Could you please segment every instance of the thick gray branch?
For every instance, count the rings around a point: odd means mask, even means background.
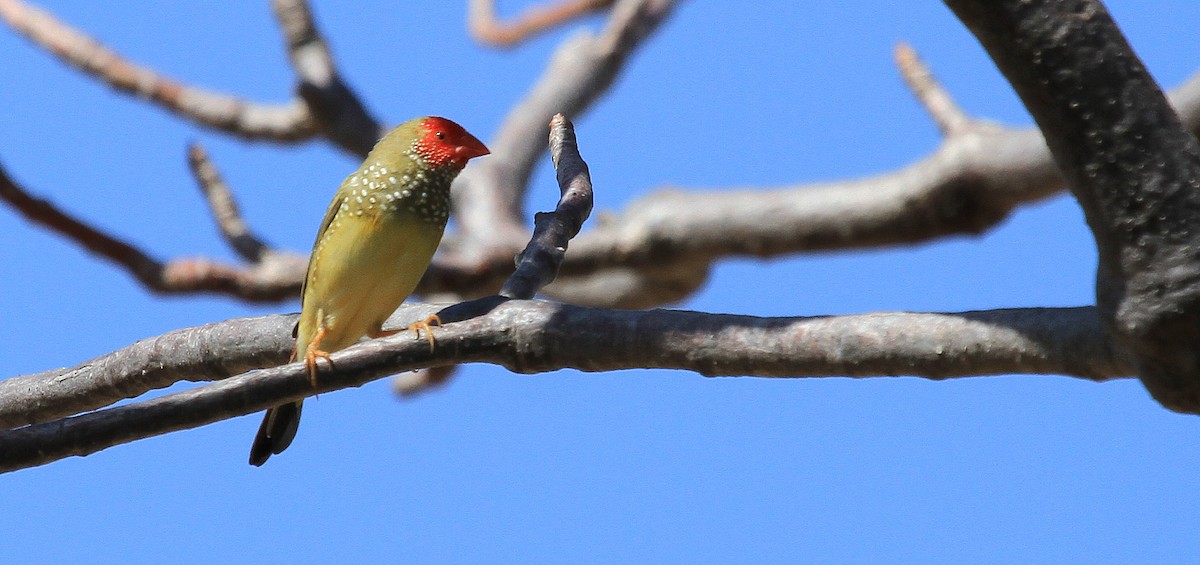
[[[182,380],[199,381],[224,379],[253,369],[277,365],[288,361],[294,343],[290,333],[297,315],[277,315],[231,320],[173,331],[137,342],[124,348],[71,367],[15,377],[0,381],[0,430],[44,422],[103,407],[124,399],[137,397],[149,391],[168,387]]]
[[[256,371],[184,392],[42,424],[0,432],[0,471],[38,465],[73,455],[86,455],[110,446],[246,414],[317,393],[355,386],[401,371],[460,362],[489,362],[526,374],[565,368],[598,371],[651,367],[687,370],[708,376],[740,375],[769,377],[866,376],[916,375],[934,379],[1014,373],[1061,374],[1099,381],[1127,376],[1130,370],[1110,346],[1093,308],[1003,310],[952,314],[886,313],[830,317],[766,318],[665,310],[639,311],[602,310],[537,301],[509,301],[483,316],[439,328],[437,349],[431,351],[426,342],[406,333],[368,341],[333,355],[334,367],[322,372],[318,388],[311,388],[303,364],[292,364]],[[230,334],[242,335],[241,348],[205,341],[211,327],[175,331],[176,339],[195,339],[191,350],[234,367],[252,365],[280,357],[287,340],[278,339],[291,325],[285,316],[228,321]],[[195,358],[186,365],[180,355],[172,355],[176,370],[186,366],[211,375],[218,373]],[[430,311],[410,308],[392,318],[405,323]],[[137,343],[112,356],[145,356]],[[257,324],[268,337],[264,346],[250,327],[236,328],[242,324]],[[86,378],[89,369],[81,369],[77,377]]]
[[[1200,414],[1200,251],[1200,145],[1180,120],[1100,2],[1093,0],[946,0],[949,5],[979,39],[1024,102],[1045,135],[1050,151],[1083,209],[1096,240],[1100,257],[1096,291],[1100,315],[1123,345],[1136,355],[1138,372],[1148,389],[1165,407]]]

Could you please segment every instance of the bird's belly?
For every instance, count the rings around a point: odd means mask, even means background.
[[[337,226],[328,241],[314,257],[306,287],[299,338],[306,344],[322,323],[327,332],[320,344],[321,350],[334,351],[351,345],[363,336],[378,330],[381,324],[413,291],[427,267],[441,238],[442,228],[413,217],[365,219]]]

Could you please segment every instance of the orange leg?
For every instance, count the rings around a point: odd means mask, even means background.
[[[410,324],[406,329],[413,330],[418,340],[423,329],[426,333],[426,337],[430,345],[431,354],[434,350],[436,341],[433,334],[432,326],[441,326],[441,320],[436,314],[432,314],[424,320]]]
[[[436,341],[432,332],[432,326],[441,326],[441,319],[435,313],[424,320],[411,324],[402,330],[379,330],[369,335],[373,338],[387,337],[403,331],[413,330],[418,339],[423,329],[426,333],[426,339],[429,341],[431,353],[434,349]]]
[[[310,384],[315,388],[317,384],[317,374],[318,370],[317,359],[324,359],[332,369],[334,365],[328,352],[318,349],[319,343],[327,333],[327,328],[322,326],[318,328],[313,340],[307,346],[305,352],[305,365],[308,372]]]

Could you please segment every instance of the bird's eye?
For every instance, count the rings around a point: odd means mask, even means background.
[[[439,140],[444,140],[445,138],[445,133],[442,131],[437,131],[436,130],[435,135]]]

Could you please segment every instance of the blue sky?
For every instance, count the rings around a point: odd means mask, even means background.
[[[292,449],[258,470],[245,464],[257,414],[0,476],[0,545],[11,562],[399,561],[404,562],[921,562],[1185,562],[1199,553],[1200,421],[1160,409],[1136,381],[1095,384],[1062,377],[1010,375],[936,383],[917,379],[710,379],[670,370],[516,375],[490,366],[469,366],[448,387],[412,400],[395,400],[384,381],[310,401]],[[890,56],[896,41],[911,42],[969,113],[1006,124],[1029,125],[1030,118],[974,40],[940,2],[761,2],[749,4],[697,0],[686,4],[641,52],[612,92],[575,125],[596,186],[598,210],[619,210],[640,194],[666,185],[711,188],[779,185],[859,177],[897,168],[933,151],[939,134],[900,82]],[[234,259],[212,227],[183,159],[186,143],[201,140],[232,185],[254,230],[279,247],[306,250],[335,185],[357,164],[326,145],[245,143],[194,126],[94,83],[1,28],[0,161],[25,187],[164,258],[187,254]],[[1092,304],[1095,251],[1077,204],[1062,195],[1023,209],[982,237],[960,237],[913,247],[721,262],[705,289],[679,307],[761,315],[818,315],[893,310],[935,311]],[[487,141],[562,39],[594,18],[505,53],[477,47],[465,34],[462,2],[313,3],[343,73],[379,117],[392,123],[429,113],[451,116]],[[0,209],[4,274],[0,279],[2,377],[69,365],[172,329],[241,316],[297,310],[296,302],[249,306],[224,297],[152,297],[122,271]],[[42,4],[128,57],[193,84],[273,102],[289,98],[293,79],[265,2],[46,2]],[[1200,68],[1200,5],[1190,0],[1121,1],[1109,6],[1151,71],[1168,88]],[[530,210],[550,207],[558,194],[547,162],[534,178]],[[500,2],[510,14],[525,3]]]

